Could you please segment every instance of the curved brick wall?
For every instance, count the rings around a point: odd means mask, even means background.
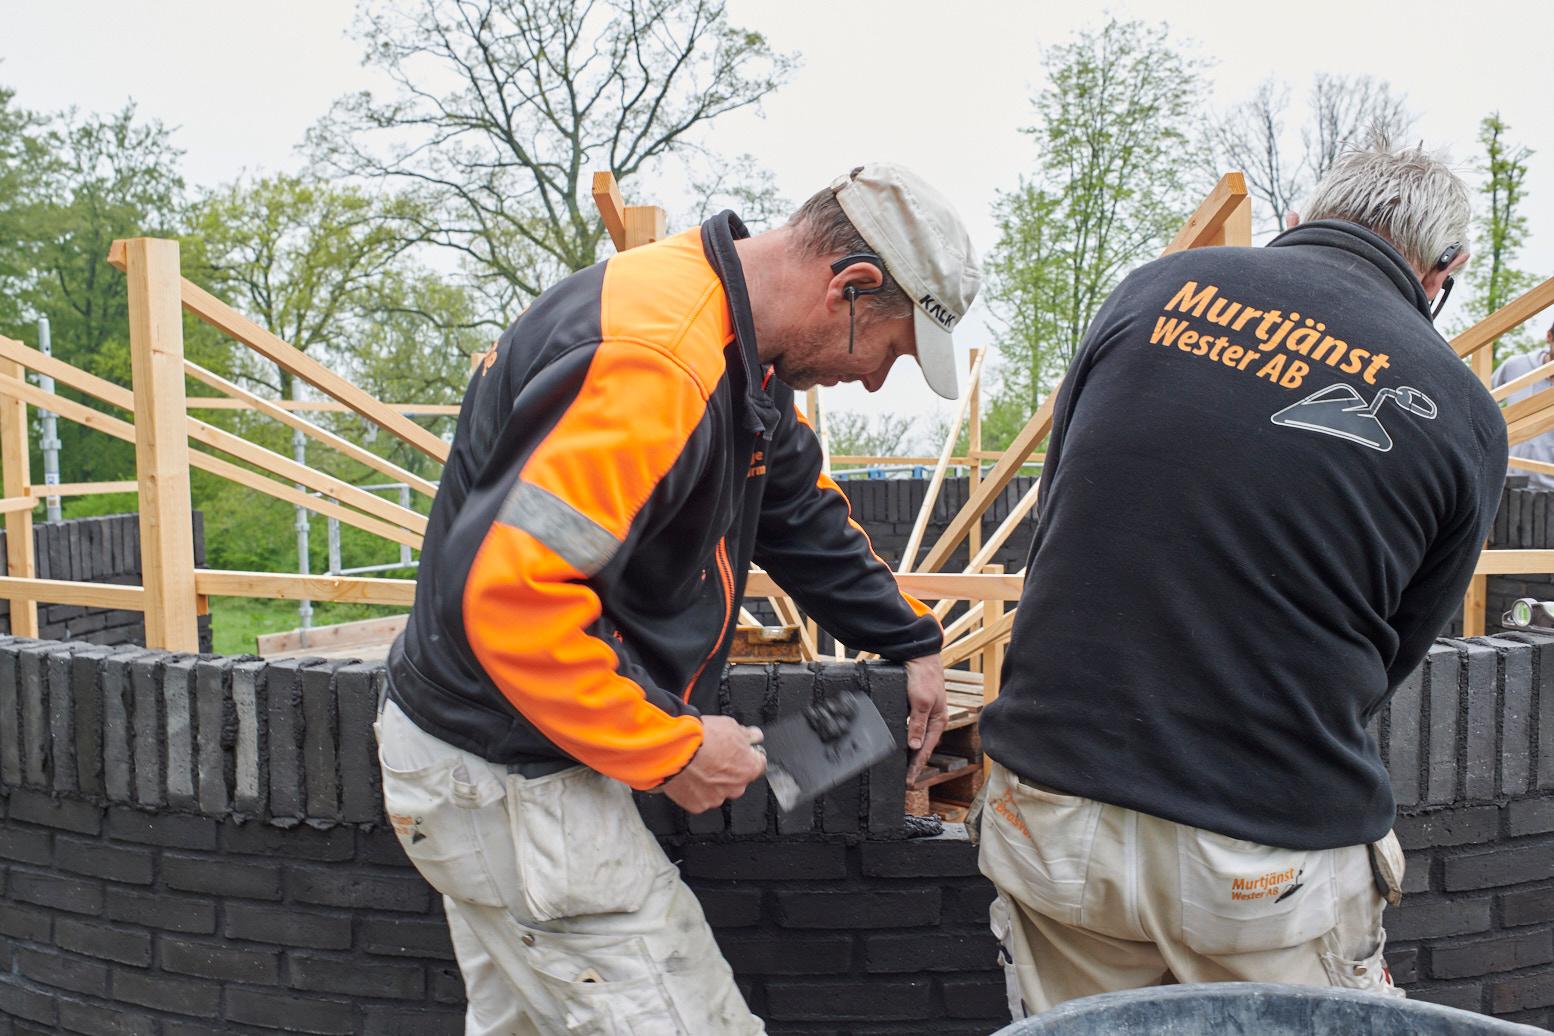
[[[462,989],[435,899],[382,825],[369,728],[381,669],[376,666],[198,657],[0,638],[0,1033],[459,1033]],[[934,841],[900,840],[904,758],[893,758],[798,816],[777,816],[762,788],[715,814],[686,818],[660,797],[642,798],[644,813],[699,896],[752,1004],[775,1033],[988,1033],[1002,1024],[1002,984],[985,924],[991,893],[959,828]],[[1444,641],[1374,724],[1395,777],[1411,897],[1389,917],[1394,969],[1413,995],[1547,1025],[1554,1000],[1554,640]],[[868,691],[899,723],[903,677],[893,666],[733,667],[725,683],[725,709],[756,722],[849,687]]]

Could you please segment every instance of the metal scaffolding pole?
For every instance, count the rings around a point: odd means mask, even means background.
[[[298,559],[298,573],[305,576],[310,574],[309,541],[310,520],[307,508],[297,506],[295,526],[297,535]],[[307,437],[300,429],[295,429],[292,438],[294,461],[305,466]],[[313,612],[312,602],[305,598],[299,601],[298,607],[300,628],[305,630],[311,627]],[[292,399],[301,400],[303,396],[303,381],[295,377],[292,384]],[[306,492],[308,487],[297,484],[297,490]]]
[[[42,450],[44,485],[55,486],[60,484],[59,463],[60,442],[57,432],[57,419],[55,413],[40,408],[39,413],[42,433],[40,446]],[[37,319],[37,330],[39,350],[46,355],[52,355],[50,321],[45,315]],[[45,498],[47,522],[54,523],[61,521],[60,497],[51,495]],[[55,388],[54,379],[46,375],[39,375],[39,385],[45,392],[53,393]]]

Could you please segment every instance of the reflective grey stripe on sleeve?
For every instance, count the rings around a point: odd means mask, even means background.
[[[607,564],[621,544],[611,533],[550,492],[519,480],[509,493],[497,515],[496,522],[528,532],[584,575],[591,576]]]

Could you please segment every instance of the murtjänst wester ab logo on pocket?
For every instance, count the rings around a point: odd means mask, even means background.
[[[1234,901],[1245,901],[1268,900],[1275,903],[1288,899],[1303,887],[1301,879],[1305,869],[1301,867],[1269,872],[1253,878],[1232,878],[1230,882],[1230,898]]]

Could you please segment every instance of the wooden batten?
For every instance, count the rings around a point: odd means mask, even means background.
[[[7,574],[17,580],[26,580],[36,575],[35,543],[33,533],[27,403],[20,397],[0,395],[0,467],[4,468],[0,482],[0,494],[9,499],[27,500],[27,506],[6,510],[5,517]],[[37,638],[39,626],[35,599],[19,595],[10,598],[10,624],[12,635]],[[20,365],[9,359],[0,360],[0,376],[19,381],[24,377]]]

